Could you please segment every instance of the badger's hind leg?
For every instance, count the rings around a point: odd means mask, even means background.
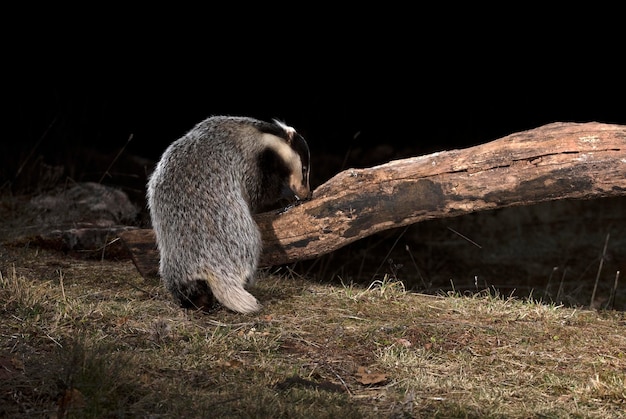
[[[184,285],[172,290],[172,293],[182,308],[200,310],[206,312],[212,312],[218,309],[220,306],[213,294],[206,280],[202,279],[191,280]]]
[[[259,229],[251,214],[247,204],[241,196],[234,194],[230,201],[231,205],[227,208],[219,208],[213,219],[220,219],[221,223],[205,233],[211,239],[205,243],[202,253],[198,259],[202,262],[193,276],[205,278],[216,299],[223,305],[233,311],[245,314],[258,312],[262,307],[256,298],[244,288],[255,283],[257,266],[262,246],[262,241]]]

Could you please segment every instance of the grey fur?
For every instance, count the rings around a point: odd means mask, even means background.
[[[254,283],[262,245],[261,236],[252,214],[260,208],[276,202],[287,185],[300,198],[309,198],[308,173],[308,147],[302,137],[281,123],[268,123],[245,117],[214,116],[202,121],[184,136],[170,145],[162,156],[148,182],[148,205],[160,255],[159,271],[165,286],[182,306],[210,309],[213,301],[212,293],[221,304],[234,311],[245,313],[257,312],[261,307],[257,300],[244,287]]]

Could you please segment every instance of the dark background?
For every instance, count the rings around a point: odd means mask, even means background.
[[[626,123],[626,86],[623,73],[623,41],[621,13],[607,9],[554,10],[481,7],[476,5],[434,6],[427,10],[389,5],[331,8],[323,5],[273,8],[267,5],[222,5],[218,8],[190,9],[154,6],[149,9],[106,7],[89,10],[64,9],[60,6],[18,9],[6,16],[14,26],[7,25],[2,38],[3,88],[6,122],[2,135],[0,181],[14,193],[37,182],[23,177],[36,162],[66,166],[66,175],[77,181],[97,178],[100,162],[83,152],[86,148],[102,154],[110,162],[119,151],[155,162],[167,145],[210,114],[247,115],[263,119],[278,118],[295,127],[309,142],[314,159],[313,187],[347,165],[368,165],[394,158],[483,143],[511,133],[558,121]],[[109,175],[103,181],[116,182]]]
[[[212,62],[186,73],[179,69],[169,72],[135,72],[110,74],[74,68],[56,78],[46,74],[17,78],[8,88],[8,127],[2,144],[4,160],[2,172],[5,181],[13,182],[18,167],[39,157],[50,165],[67,164],[76,152],[85,148],[108,154],[120,151],[156,160],[167,146],[205,117],[215,114],[247,115],[263,119],[278,118],[293,126],[308,139],[313,156],[331,154],[339,156],[341,163],[359,165],[359,161],[350,161],[350,152],[356,150],[374,150],[386,144],[393,155],[379,155],[381,160],[479,144],[554,121],[626,123],[626,85],[622,76],[612,77],[620,69],[618,61],[604,60],[605,71],[583,74],[572,56],[567,56],[568,61],[516,70],[514,75],[505,71],[511,64],[479,70],[466,62],[450,63],[444,68],[429,69],[427,64],[399,63],[373,67],[329,60],[329,65],[338,66],[321,75],[313,69],[283,77],[269,72],[248,76],[243,68],[235,67],[242,74],[226,74],[223,68],[212,70]],[[324,167],[324,177],[342,169]],[[327,180],[319,173],[313,178],[317,184]],[[306,63],[296,66],[288,62],[283,64],[306,70]],[[81,178],[79,169],[71,175]],[[587,60],[582,53],[579,61]]]
[[[100,163],[84,149],[100,153],[110,162],[119,151],[155,162],[167,146],[205,117],[215,114],[246,115],[263,119],[280,118],[307,137],[313,156],[313,187],[347,166],[369,165],[395,158],[484,143],[511,133],[558,121],[626,123],[626,83],[623,73],[621,21],[609,10],[554,11],[534,10],[482,10],[475,6],[421,10],[378,6],[337,9],[297,7],[277,10],[224,5],[222,9],[187,10],[155,7],[149,10],[104,8],[73,14],[60,8],[16,11],[10,16],[15,25],[25,17],[19,31],[9,31],[3,39],[5,126],[3,131],[1,181],[15,193],[36,183],[36,179],[20,179],[35,162],[66,166],[66,175],[77,181],[102,178]],[[111,175],[102,181],[116,182]]]

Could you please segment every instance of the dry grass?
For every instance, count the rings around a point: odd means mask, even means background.
[[[365,287],[353,284],[319,283],[284,273],[268,275],[252,292],[266,305],[260,315],[244,316],[222,310],[210,315],[182,310],[173,305],[160,284],[143,281],[130,262],[72,260],[57,253],[30,249],[0,249],[0,416],[5,417],[356,417],[545,417],[549,418],[590,417],[626,417],[626,318],[623,312],[583,310],[501,297],[493,292],[463,296],[455,295],[429,296],[405,292],[403,284],[388,276]]]

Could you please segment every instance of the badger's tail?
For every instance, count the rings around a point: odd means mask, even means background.
[[[229,309],[239,313],[248,314],[258,312],[262,307],[256,298],[251,294],[245,290],[241,281],[226,280],[222,278],[218,278],[213,275],[208,275],[206,279],[216,299],[223,305]]]

